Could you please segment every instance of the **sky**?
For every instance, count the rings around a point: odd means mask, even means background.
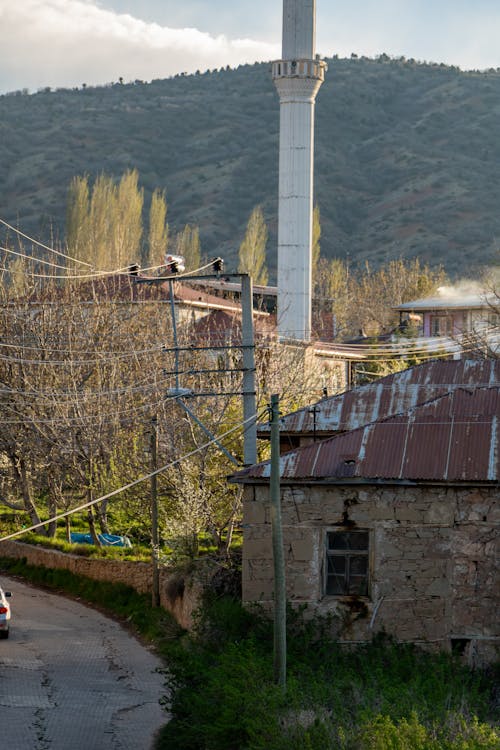
[[[0,0],[0,93],[23,89],[34,91],[44,87],[69,87],[106,84],[122,78],[127,81],[163,78],[179,73],[237,65],[241,63],[280,58],[282,0]],[[455,65],[465,69],[500,68],[500,0],[317,0],[317,52],[327,57],[337,54],[341,57],[354,53],[371,57],[381,53]]]

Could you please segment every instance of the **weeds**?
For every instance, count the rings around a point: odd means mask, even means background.
[[[171,719],[158,736],[156,750],[318,750],[496,750],[500,745],[498,729],[498,707],[493,701],[497,672],[473,672],[449,654],[429,654],[409,645],[398,644],[386,637],[378,637],[372,643],[347,651],[329,637],[327,621],[305,622],[297,612],[289,616],[287,692],[283,692],[273,683],[273,626],[263,613],[246,611],[236,599],[213,596],[200,608],[193,633],[185,634],[165,610],[152,608],[149,596],[141,595],[125,585],[100,582],[73,575],[67,571],[28,566],[24,560],[0,560],[0,570],[87,600],[126,621],[136,631],[153,644],[168,666],[165,675],[169,692],[162,701],[171,712]]]

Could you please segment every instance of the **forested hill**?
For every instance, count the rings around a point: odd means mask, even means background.
[[[222,253],[232,268],[252,207],[261,203],[270,231],[268,262],[272,273],[275,264],[279,106],[267,63],[157,81],[41,92],[32,95],[17,92],[0,97],[0,217],[47,241],[53,236],[63,238],[67,188],[73,175],[87,173],[91,178],[102,171],[120,177],[126,169],[137,167],[147,200],[155,187],[166,188],[169,225],[178,230],[186,223],[199,224],[203,255]],[[418,255],[431,264],[442,263],[452,275],[470,274],[472,268],[491,259],[500,239],[500,71],[465,73],[456,68],[391,59],[384,55],[376,60],[363,58],[327,60],[329,69],[316,104],[316,200],[320,207],[322,231],[322,256],[350,256],[352,262],[370,260],[375,266],[393,257]]]

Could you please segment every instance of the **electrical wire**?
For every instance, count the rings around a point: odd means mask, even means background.
[[[2,419],[0,423],[2,426],[11,425],[25,425],[28,423],[34,426],[41,425],[61,425],[65,426],[72,425],[76,425],[84,423],[89,425],[93,424],[102,426],[116,424],[116,420],[122,417],[140,413],[153,408],[157,408],[158,405],[156,401],[154,404],[148,403],[141,406],[128,408],[123,411],[113,411],[111,418],[103,418],[102,411],[98,414],[88,414],[71,417],[63,417],[46,419],[33,418],[26,414],[22,419],[10,420]],[[15,409],[8,404],[2,404],[3,408],[17,413]]]
[[[61,269],[65,269],[66,267],[52,262],[44,259],[38,258],[1,246],[0,247],[0,251],[2,251],[10,254],[27,260],[34,261],[47,265],[51,267]],[[5,268],[2,270],[9,270],[11,269]]]
[[[10,362],[9,363],[38,366],[81,366],[96,364],[104,365],[132,358],[136,356],[135,352],[129,353],[121,353],[114,357],[111,356],[102,358],[79,360],[68,359],[66,360],[52,360],[42,359],[44,360],[29,359],[4,355],[0,354],[0,361]],[[143,352],[146,354],[154,352],[161,353],[162,349]]]
[[[124,267],[111,270],[94,271],[92,274],[85,273],[79,274],[66,274],[62,275],[40,274],[30,271],[29,275],[37,278],[50,279],[67,279],[71,280],[80,279],[103,278],[110,276],[124,274],[130,275],[130,265]],[[39,263],[63,270],[66,270],[66,266],[59,265],[39,257],[30,255],[4,247],[0,247],[0,250],[10,254],[30,261]],[[3,266],[2,270],[6,272],[13,272],[12,268]],[[86,263],[86,265],[92,268],[92,265]],[[162,268],[160,266],[155,268]]]
[[[153,382],[148,383],[146,378],[142,381],[142,385],[135,383],[116,389],[88,390],[59,391],[25,390],[10,388],[0,388],[0,394],[23,396],[32,399],[38,397],[45,399],[53,399],[58,401],[58,403],[75,403],[80,404],[83,400],[86,401],[96,398],[119,395],[145,393],[161,386],[162,383],[170,382],[170,378],[163,377]]]
[[[124,274],[130,275],[130,264],[124,267],[111,270],[94,271],[90,274],[80,273],[82,274],[40,274],[29,270],[29,275],[35,278],[40,278],[54,280],[74,280],[98,278],[103,278],[115,275]],[[212,261],[196,269],[181,273],[171,274],[164,276],[155,276],[146,280],[157,281],[174,281],[183,278],[189,279],[189,277],[211,267]],[[0,247],[0,249],[10,254],[30,261],[44,264],[62,270],[66,270],[66,266],[58,265],[39,257],[29,255],[4,247]],[[41,246],[70,260],[77,262],[84,262],[54,250],[40,243],[36,243]],[[158,270],[164,268],[165,264],[153,266],[141,270],[141,272]],[[12,268],[3,266],[2,270],[5,272],[15,272]],[[90,268],[94,268],[90,263],[83,263]]]
[[[47,250],[57,255],[89,267],[93,267],[89,263],[72,257],[54,249],[53,248],[42,243],[27,235],[20,230],[11,225],[4,220],[0,218],[0,223],[17,234],[23,237],[34,244]]]
[[[253,415],[237,425],[188,453],[175,460],[170,462],[148,474],[102,496],[63,513],[57,515],[26,528],[0,538],[0,543],[17,537],[27,533],[33,531],[42,526],[53,523],[93,506],[100,502],[107,500],[149,479],[162,473],[220,441],[237,430],[245,430],[245,426],[260,419],[267,410]]]

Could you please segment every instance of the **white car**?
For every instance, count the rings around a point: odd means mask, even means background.
[[[8,597],[11,597],[11,591],[3,591],[0,587],[0,638],[8,638],[9,634],[9,624],[11,616],[10,604],[7,600]]]

